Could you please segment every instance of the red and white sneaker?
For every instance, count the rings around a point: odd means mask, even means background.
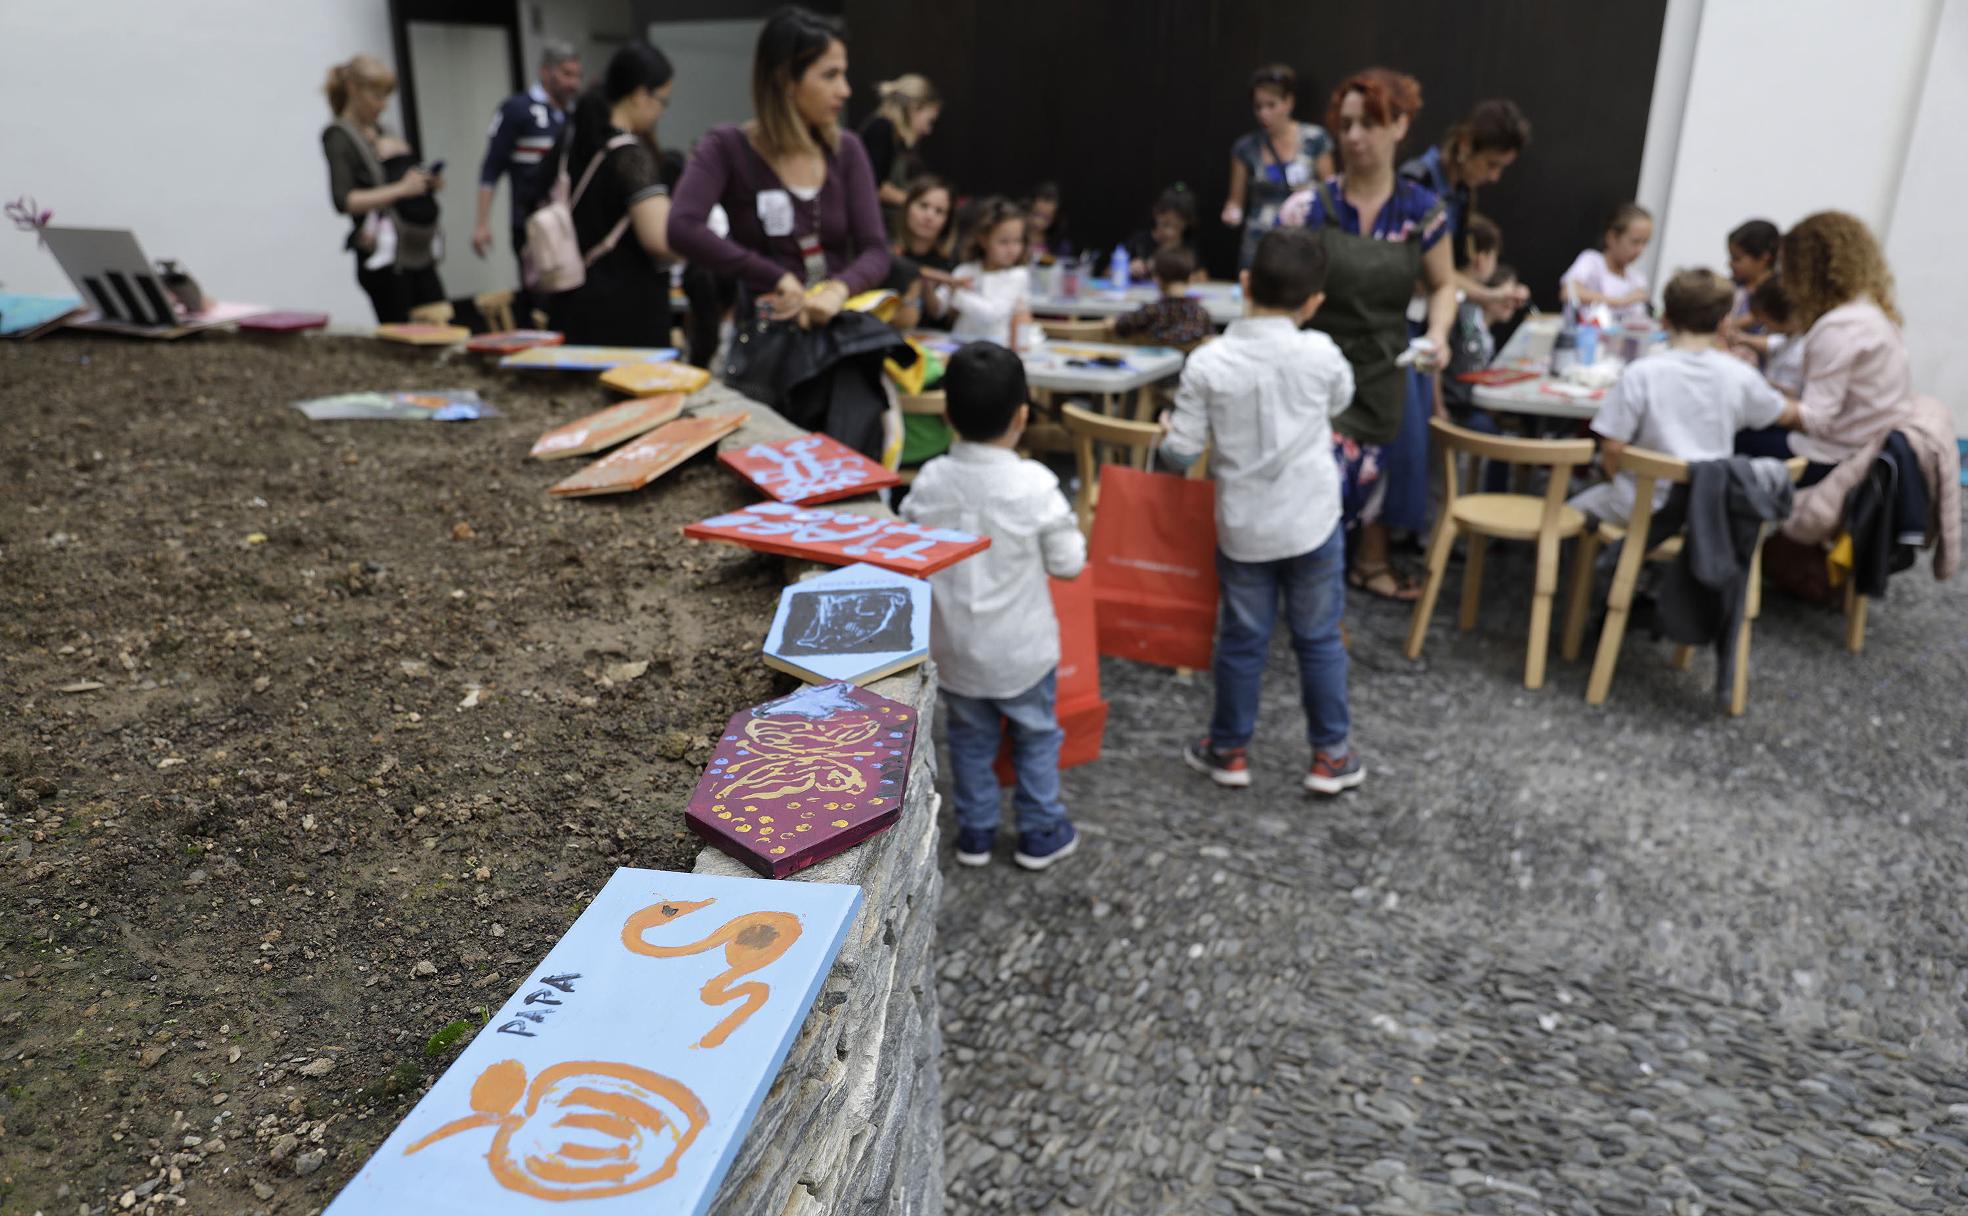
[[[1234,788],[1249,787],[1251,779],[1245,748],[1219,750],[1213,747],[1207,738],[1185,747],[1183,755],[1186,763],[1195,770],[1205,773],[1218,785]]]
[[[1342,757],[1335,757],[1323,752],[1316,752],[1304,781],[1304,787],[1310,792],[1331,796],[1363,784],[1365,773],[1364,767],[1356,752],[1350,751]]]

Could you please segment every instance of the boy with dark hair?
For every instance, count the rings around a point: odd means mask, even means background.
[[[1196,257],[1187,247],[1177,246],[1157,251],[1150,262],[1162,297],[1143,305],[1133,312],[1116,318],[1112,327],[1116,336],[1124,338],[1143,337],[1160,345],[1186,346],[1210,335],[1212,324],[1207,310],[1200,301],[1189,298],[1188,291],[1196,269]]]
[[[1185,749],[1184,760],[1222,786],[1245,787],[1251,781],[1246,752],[1256,724],[1261,679],[1281,598],[1298,661],[1312,760],[1303,782],[1307,790],[1328,796],[1362,784],[1365,770],[1349,740],[1348,661],[1339,629],[1344,602],[1345,545],[1331,419],[1350,406],[1355,388],[1351,366],[1328,335],[1300,328],[1323,302],[1327,255],[1319,235],[1300,228],[1278,228],[1259,239],[1250,268],[1242,274],[1246,315],[1188,359],[1160,449],[1178,467],[1192,464],[1207,448],[1216,485],[1217,561],[1222,600],[1214,657],[1215,703],[1207,737]]]
[[[1625,525],[1635,504],[1633,477],[1615,473],[1620,453],[1630,444],[1691,462],[1725,459],[1734,454],[1736,433],[1774,425],[1784,409],[1784,397],[1747,364],[1723,351],[1716,332],[1735,305],[1732,282],[1706,269],[1679,270],[1663,290],[1663,315],[1670,332],[1668,350],[1629,363],[1594,417],[1590,429],[1601,438],[1601,465],[1612,479],[1575,495],[1569,504],[1597,520]],[[1659,485],[1653,507],[1661,507],[1671,486]]]
[[[1085,565],[1086,548],[1073,511],[1050,470],[1015,453],[1030,414],[1024,366],[1016,354],[992,342],[972,342],[951,357],[943,382],[947,419],[958,437],[948,454],[924,464],[900,511],[911,522],[989,537],[990,548],[933,575],[931,648],[945,704],[959,864],[978,867],[990,863],[1000,816],[999,786],[992,766],[999,749],[1001,720],[1009,723],[1016,783],[1013,801],[1019,836],[1013,861],[1027,869],[1043,869],[1075,852],[1079,838],[1060,801],[1058,756],[1063,736],[1055,715],[1056,670],[1061,652],[1046,576],[1074,579]]]

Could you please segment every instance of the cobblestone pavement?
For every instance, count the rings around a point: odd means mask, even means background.
[[[1843,652],[1841,618],[1771,596],[1755,640],[1750,716],[1730,721],[1713,706],[1711,660],[1675,673],[1664,644],[1630,636],[1607,708],[1583,705],[1584,666],[1558,663],[1542,693],[1521,688],[1526,564],[1506,549],[1492,558],[1483,624],[1473,636],[1453,630],[1454,570],[1421,663],[1400,656],[1407,613],[1356,597],[1349,607],[1356,737],[1371,770],[1366,788],[1329,803],[1298,792],[1306,751],[1287,650],[1273,651],[1249,792],[1217,792],[1176,754],[1206,719],[1210,680],[1108,660],[1102,672],[1113,707],[1103,761],[1067,775],[1067,798],[1087,837],[1081,855],[1046,872],[950,867],[940,923],[948,1196],[953,1213],[1779,1213],[1968,1212],[1968,681],[1968,597],[1920,570],[1898,577],[1859,657]]]

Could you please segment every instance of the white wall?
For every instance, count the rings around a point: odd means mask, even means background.
[[[762,21],[757,19],[707,21],[653,22],[647,28],[647,38],[667,55],[677,72],[670,105],[658,128],[661,146],[687,152],[693,142],[714,124],[743,121],[752,115],[750,88],[753,55]]]
[[[1968,0],[1946,0],[1936,31],[1898,195],[1887,230],[1887,253],[1897,279],[1898,302],[1906,318],[1905,332],[1917,387],[1941,398],[1953,410],[1958,434],[1968,435],[1968,254],[1962,250],[1961,216],[1968,199],[1968,158],[1962,154],[1968,137]]]
[[[329,311],[338,323],[373,323],[373,313],[354,281],[351,257],[341,250],[349,222],[332,210],[318,134],[331,117],[319,88],[329,66],[362,51],[392,60],[386,0],[93,0],[70,4],[5,3],[0,47],[0,196],[33,195],[59,225],[132,228],[151,258],[178,257],[215,298]],[[10,291],[66,295],[72,290],[51,256],[27,235],[0,229],[0,284]],[[454,174],[445,204],[470,205]]]
[[[536,78],[541,44],[550,38],[571,42],[581,57],[584,79],[591,84],[599,80],[613,52],[637,32],[630,0],[529,0],[521,5],[520,17],[523,76],[528,83]]]

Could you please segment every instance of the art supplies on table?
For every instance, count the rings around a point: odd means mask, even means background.
[[[470,339],[471,333],[468,327],[445,324],[409,323],[388,323],[376,326],[374,336],[385,341],[414,346],[447,346],[461,344]]]
[[[0,293],[0,336],[31,340],[58,327],[66,321],[87,314],[88,310],[80,298],[71,296],[42,296]]]
[[[768,877],[780,878],[849,849],[894,824],[903,810],[917,724],[913,708],[846,683],[812,685],[737,714],[729,720],[685,813],[688,827],[711,844]]]
[[[287,334],[324,328],[330,319],[326,313],[299,310],[275,310],[258,313],[241,319],[237,327],[244,332],[271,334]]]
[[[688,394],[704,387],[711,379],[707,370],[673,360],[669,361],[629,363],[614,367],[602,374],[600,380],[604,387],[636,397],[672,393]]]
[[[861,563],[800,581],[783,590],[762,651],[766,664],[810,683],[843,682],[864,685],[922,662],[927,657],[932,594],[929,582]]]
[[[990,539],[954,530],[929,528],[896,519],[765,502],[688,525],[681,530],[686,538],[735,544],[765,552],[835,565],[864,562],[905,574],[924,576],[945,568],[990,546]]]
[[[329,1216],[496,1216],[574,1210],[594,1214],[707,1213],[838,955],[862,898],[857,887],[618,868],[555,944],[328,1206]]]
[[[503,357],[498,365],[502,370],[583,371],[600,372],[628,364],[665,362],[676,359],[678,353],[672,348],[648,348],[561,345],[532,348]]]
[[[590,454],[626,441],[673,420],[680,414],[683,402],[681,393],[630,400],[547,431],[535,442],[528,455],[533,459],[552,460]]]
[[[550,487],[548,493],[564,497],[591,496],[637,491],[743,425],[750,415],[745,410],[728,413],[678,418],[662,425]]]
[[[360,392],[334,395],[295,403],[295,407],[312,421],[345,420],[466,421],[499,416],[499,411],[472,390],[436,390],[432,391]]]
[[[563,345],[565,339],[563,334],[551,330],[517,329],[474,335],[466,344],[467,351],[476,354],[510,354],[540,347]]]
[[[901,484],[898,474],[827,435],[815,434],[728,450],[720,454],[719,460],[774,500],[801,505],[813,505],[876,491]]]
[[[1459,382],[1494,387],[1504,386],[1538,378],[1540,374],[1537,370],[1494,367],[1457,373],[1453,377]]]

